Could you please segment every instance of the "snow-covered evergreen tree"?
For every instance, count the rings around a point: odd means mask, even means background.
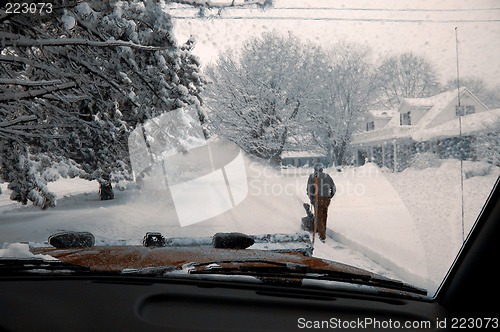
[[[11,199],[26,205],[29,200],[43,209],[50,207],[56,206],[56,198],[54,194],[50,193],[47,187],[47,179],[51,177],[46,166],[51,163],[49,159],[40,155],[39,158],[33,158],[24,146],[16,142],[8,142],[10,147],[8,154],[4,154],[1,167],[3,176],[8,183],[8,188],[12,190]]]
[[[56,199],[49,194],[43,181],[51,180],[40,176],[49,168],[62,163],[79,169],[77,176],[104,181],[109,177],[114,181],[129,176],[129,165],[127,143],[128,134],[136,125],[165,112],[192,104],[198,105],[202,82],[199,72],[200,64],[191,53],[194,43],[192,39],[179,47],[173,37],[171,18],[158,1],[61,1],[52,1],[53,12],[41,14],[1,14],[0,19],[0,37],[2,41],[0,48],[0,132],[4,153],[0,161],[2,177],[14,191],[13,198],[24,203],[29,200],[43,207],[52,206]],[[30,163],[34,163],[42,154],[51,161],[31,168]]]

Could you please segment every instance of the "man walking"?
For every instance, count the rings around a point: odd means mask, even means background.
[[[323,166],[320,162],[314,165],[314,172],[309,176],[306,190],[312,206],[314,206],[317,225],[317,230],[321,241],[325,243],[326,235],[327,214],[331,199],[336,194],[336,187],[333,180],[330,175],[323,172]]]

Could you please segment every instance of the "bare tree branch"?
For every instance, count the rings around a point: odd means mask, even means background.
[[[33,121],[37,119],[38,118],[34,115],[30,115],[28,116],[22,116],[9,121],[6,121],[0,122],[0,128],[3,127],[9,127],[19,123]]]
[[[0,84],[20,85],[23,86],[36,86],[57,85],[62,83],[62,81],[60,80],[46,80],[32,81],[28,80],[12,79],[0,78]]]
[[[23,37],[17,39],[13,39],[5,40],[4,46],[22,47],[45,46],[59,46],[78,45],[82,45],[98,47],[116,47],[121,46],[153,51],[158,50],[166,50],[173,49],[172,46],[150,46],[137,44],[132,42],[116,40],[110,40],[102,42],[100,41],[95,41],[84,39],[70,38],[48,39],[31,39]]]
[[[27,58],[17,56],[1,55],[0,56],[0,62],[8,62],[21,63],[32,66],[36,68],[42,69],[50,73],[59,77],[73,77],[73,79],[75,75],[68,73],[65,72],[59,68],[46,65]]]
[[[74,87],[77,85],[73,82],[69,82],[56,86],[49,87],[42,89],[32,90],[20,92],[11,92],[0,94],[0,101],[18,100],[25,98],[31,98],[43,95],[48,93],[54,91],[62,90]]]
[[[218,1],[213,1],[207,0],[203,2],[195,0],[170,0],[170,2],[187,5],[198,8],[209,8],[207,9],[214,8],[221,9],[231,7],[246,7],[250,6],[255,5],[262,7],[269,6],[272,4],[272,1],[266,0],[246,0],[242,2],[240,0],[237,4],[235,0],[229,0],[224,2]]]

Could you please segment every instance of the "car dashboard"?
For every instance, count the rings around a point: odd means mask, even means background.
[[[0,285],[1,298],[0,331],[66,331],[70,329],[74,331],[289,331],[313,328],[350,328],[354,330],[384,330],[388,328],[406,326],[432,331],[436,326],[436,321],[445,320],[447,313],[439,304],[428,301],[362,294],[354,295],[346,292],[293,288],[281,286],[202,280],[173,280],[160,281],[153,279],[129,277],[46,277],[29,276],[3,281]]]

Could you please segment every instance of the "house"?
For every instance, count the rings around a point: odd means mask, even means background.
[[[406,98],[402,101],[397,110],[387,111],[369,111],[366,120],[366,130],[353,134],[351,145],[357,165],[361,165],[367,160],[371,160],[380,166],[384,166],[396,171],[401,171],[409,165],[416,153],[427,152],[433,152],[441,158],[474,158],[474,151],[470,148],[476,134],[484,132],[499,132],[500,110],[490,110],[465,87],[455,90],[451,90],[428,98]]]

